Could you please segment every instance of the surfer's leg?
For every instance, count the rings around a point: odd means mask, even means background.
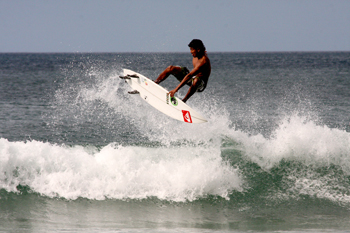
[[[192,84],[189,89],[186,95],[183,99],[183,102],[186,102],[197,90],[201,83],[201,80],[200,79],[196,77],[196,78],[193,79]]]
[[[170,74],[174,75],[175,76],[181,73],[182,71],[181,67],[179,66],[168,66],[158,77],[154,82],[158,84],[165,80]]]

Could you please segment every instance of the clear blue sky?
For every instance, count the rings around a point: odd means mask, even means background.
[[[187,43],[194,38],[202,39],[209,52],[218,51],[350,51],[350,0],[0,0],[0,52],[184,52],[188,51]]]

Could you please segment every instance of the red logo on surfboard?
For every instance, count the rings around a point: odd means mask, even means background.
[[[189,111],[183,110],[182,111],[184,120],[185,121],[183,122],[192,123],[192,121],[191,116]]]

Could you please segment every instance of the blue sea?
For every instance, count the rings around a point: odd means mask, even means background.
[[[203,124],[189,124],[172,119],[153,108],[136,95],[129,95],[130,87],[120,77],[123,68],[134,70],[154,80],[169,65],[191,66],[192,55],[188,53],[97,53],[44,54],[30,53],[0,54],[0,232],[237,232],[350,232],[350,52],[236,53],[208,53],[212,67],[212,73],[206,90],[193,96],[187,103],[209,120]],[[170,77],[160,85],[171,91],[179,83],[175,78]],[[176,94],[181,98],[186,94],[188,87],[184,87]]]

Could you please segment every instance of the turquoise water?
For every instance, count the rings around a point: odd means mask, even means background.
[[[191,67],[190,53],[82,54],[0,54],[0,231],[13,232],[205,232],[285,231],[292,232],[349,231],[350,197],[349,191],[350,157],[350,53],[209,53],[213,70],[206,91],[195,95],[188,101],[189,105],[203,114],[209,121],[204,124],[187,124],[171,119],[151,107],[135,95],[128,95],[129,86],[118,78],[124,68],[132,69],[154,80],[169,64]],[[169,90],[177,86],[177,80],[170,78],[161,84]],[[182,98],[188,90],[185,86],[178,94]]]

